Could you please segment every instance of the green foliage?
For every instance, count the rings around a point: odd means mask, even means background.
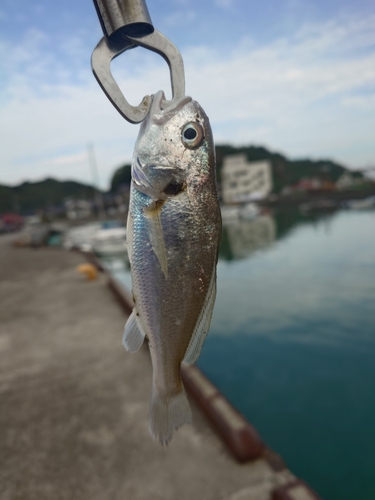
[[[60,181],[48,178],[42,181],[33,183],[29,182],[25,182],[15,187],[0,186],[0,213],[8,212],[14,212],[22,214],[31,213],[40,209],[45,209],[51,206],[61,206],[66,198],[71,197],[81,199],[92,199],[96,191],[93,187],[74,181]]]
[[[117,192],[124,185],[128,187],[130,185],[131,179],[131,165],[129,164],[125,164],[117,169],[113,175],[111,182],[111,186],[110,191],[113,193]]]
[[[339,177],[348,169],[336,163],[329,160],[321,160],[315,161],[307,159],[295,160],[290,160],[281,154],[272,152],[263,147],[251,146],[247,146],[237,147],[226,144],[216,146],[216,167],[217,179],[220,184],[221,180],[221,172],[224,157],[228,155],[240,154],[244,154],[249,162],[255,161],[268,160],[271,162],[273,179],[274,192],[278,193],[286,186],[292,185],[304,178],[318,178],[324,181],[336,182]],[[117,192],[123,186],[129,186],[131,179],[131,167],[128,163],[117,169],[112,177],[111,186],[111,192]],[[361,172],[355,174],[361,176]]]
[[[316,177],[324,181],[335,182],[348,169],[330,160],[323,160],[315,161],[306,159],[298,160],[290,160],[278,153],[272,152],[263,147],[249,146],[237,147],[229,145],[216,145],[217,175],[218,182],[221,182],[221,171],[223,164],[223,158],[228,155],[239,154],[245,154],[248,161],[271,160],[274,190],[277,194],[286,186],[294,184],[303,178]],[[70,181],[62,182],[49,178],[42,181],[33,183],[27,182],[14,187],[0,185],[0,214],[8,211],[23,214],[31,213],[40,209],[45,209],[51,206],[61,206],[66,198],[70,197],[78,199],[92,199],[95,195],[95,188],[78,182]],[[131,181],[131,164],[125,164],[115,170],[112,178],[110,192],[115,193],[124,188],[128,188]],[[360,172],[355,172],[354,177],[364,178]]]
[[[17,211],[16,202],[16,198],[13,193],[12,188],[8,187],[9,186],[0,185],[0,214],[7,211],[11,211],[13,212]]]

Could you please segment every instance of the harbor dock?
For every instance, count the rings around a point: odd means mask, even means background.
[[[162,448],[159,443],[153,442],[148,432],[147,419],[151,388],[152,369],[147,346],[134,354],[127,353],[121,343],[126,316],[116,296],[109,290],[106,274],[100,274],[96,280],[89,281],[76,272],[76,267],[86,261],[82,254],[51,248],[12,248],[11,243],[13,236],[1,236],[0,244],[0,500],[28,499],[81,500],[176,500],[194,499],[207,500],[279,500],[284,499],[311,500],[315,498],[268,449],[256,459],[243,463],[238,462],[212,427],[196,403],[191,399],[193,423],[178,430],[169,446]]]

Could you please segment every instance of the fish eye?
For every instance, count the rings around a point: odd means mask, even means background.
[[[182,142],[187,149],[194,149],[198,147],[202,143],[204,136],[203,128],[199,123],[195,122],[189,122],[183,127],[181,136]]]

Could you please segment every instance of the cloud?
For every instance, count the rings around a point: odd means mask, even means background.
[[[245,38],[232,49],[224,51],[222,45],[218,47],[192,45],[184,51],[187,92],[199,101],[210,117],[216,142],[251,143],[264,144],[293,156],[331,157],[354,167],[375,164],[375,151],[372,132],[375,128],[375,47],[374,18],[342,18],[326,23],[303,26],[299,31],[271,43],[259,45]],[[94,44],[83,35],[75,34],[69,41],[59,40],[55,54],[50,38],[39,30],[30,30],[19,45],[12,46],[0,41],[0,58],[5,78],[0,99],[0,134],[2,145],[0,155],[0,183],[17,182],[21,179],[36,179],[45,175],[91,181],[90,171],[82,156],[89,141],[95,145],[102,185],[107,185],[114,167],[131,158],[138,127],[127,123],[109,103],[92,76],[88,62]],[[158,55],[137,48],[122,55],[113,62],[113,72],[129,101],[139,103],[143,96],[164,88],[170,94],[169,72],[165,63]],[[62,165],[61,158],[71,158]]]
[[[215,5],[216,5],[221,8],[225,9],[229,9],[229,8],[233,7],[234,3],[234,0],[214,0]]]
[[[52,166],[53,165],[68,165],[75,164],[78,162],[86,162],[87,160],[87,156],[84,152],[80,152],[80,153],[72,155],[66,155],[55,158],[51,161]]]
[[[163,20],[163,25],[167,28],[171,26],[176,26],[183,24],[185,25],[195,20],[197,16],[197,12],[193,10],[189,9],[190,10],[181,10],[173,12],[165,17]]]
[[[228,142],[245,143],[252,142],[265,143],[293,155],[326,155],[335,157],[347,164],[357,166],[375,159],[375,153],[371,130],[375,128],[374,104],[370,98],[367,108],[349,109],[345,102],[348,98],[359,97],[365,100],[367,94],[375,91],[375,35],[370,29],[374,22],[373,18],[365,20],[341,20],[324,24],[304,27],[297,33],[265,46],[255,47],[251,41],[246,47],[246,42],[224,59],[220,53],[211,52],[202,63],[196,64],[195,59],[196,48],[186,58],[188,91],[195,95],[199,95],[214,125],[217,139]],[[363,153],[351,152],[348,144],[354,142],[363,149]],[[209,81],[209,86],[201,83]]]

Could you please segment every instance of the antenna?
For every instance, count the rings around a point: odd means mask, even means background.
[[[87,147],[89,163],[91,170],[93,182],[93,186],[96,192],[95,197],[98,210],[98,219],[104,219],[106,215],[103,198],[102,193],[99,187],[100,183],[99,182],[99,178],[97,162],[93,144],[89,143]]]

